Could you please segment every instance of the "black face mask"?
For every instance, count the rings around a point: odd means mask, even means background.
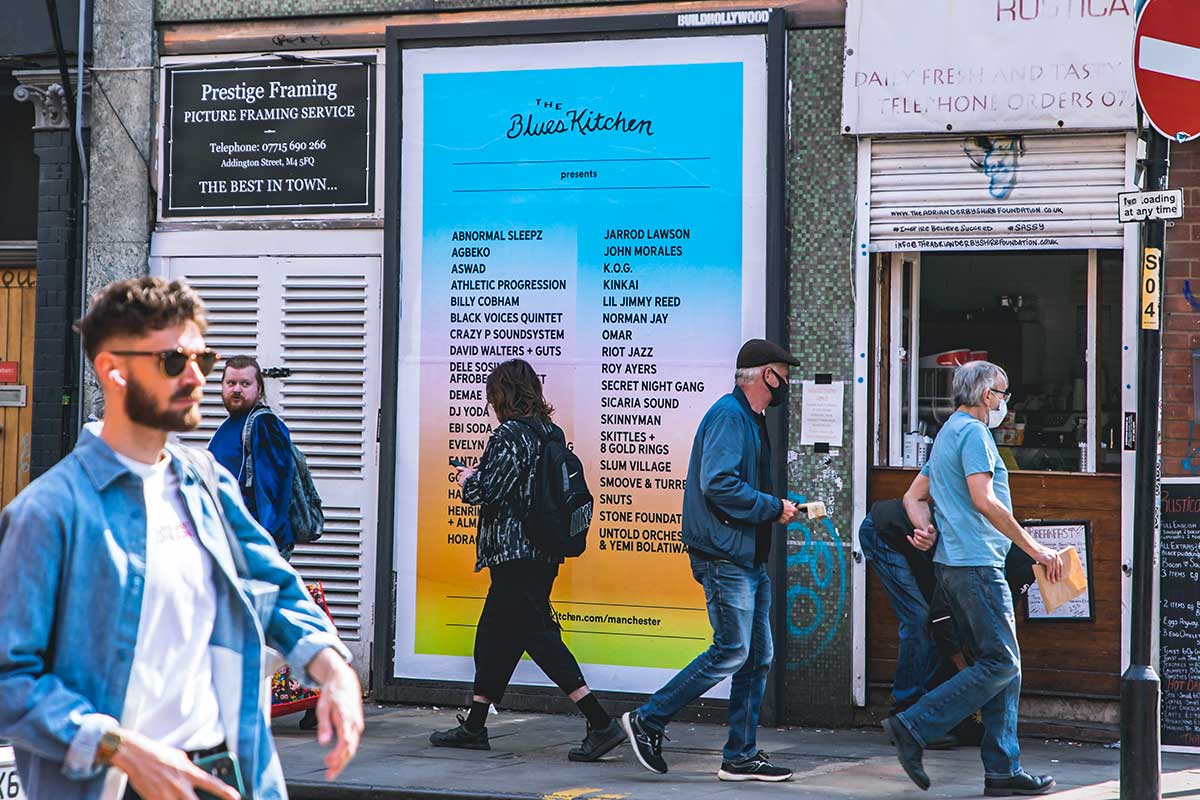
[[[788,395],[788,381],[772,369],[767,370],[780,382],[777,386],[768,386],[771,396],[769,403],[769,407],[776,407],[785,403]]]

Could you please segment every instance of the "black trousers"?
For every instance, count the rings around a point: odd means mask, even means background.
[[[549,599],[559,566],[530,560],[519,560],[490,567],[491,582],[477,628],[474,648],[475,674],[474,692],[496,704],[500,703],[522,654],[527,653],[549,678],[568,695],[586,684],[576,659],[562,640],[560,627],[553,617]]]

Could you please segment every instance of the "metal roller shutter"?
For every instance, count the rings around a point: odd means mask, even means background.
[[[1122,228],[1117,219],[1117,193],[1132,187],[1132,137],[1123,133],[1088,135],[1051,134],[1043,135],[926,137],[870,140],[870,180],[869,185],[870,251],[1121,248],[1123,244]]]

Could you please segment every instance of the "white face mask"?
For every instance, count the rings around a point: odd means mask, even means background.
[[[1008,413],[1007,404],[1006,400],[1001,399],[999,406],[995,409],[989,409],[988,416],[988,420],[987,424],[989,429],[994,429],[1001,425]]]

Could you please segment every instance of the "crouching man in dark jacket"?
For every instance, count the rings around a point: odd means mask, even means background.
[[[774,496],[770,472],[771,459],[764,410],[785,402],[789,366],[800,363],[784,349],[766,340],[750,340],[742,347],[737,360],[736,387],[717,401],[704,416],[693,442],[683,502],[682,540],[688,548],[693,576],[703,587],[713,634],[713,643],[636,711],[624,714],[621,720],[639,762],[651,772],[668,772],[661,748],[665,728],[675,714],[730,675],[729,732],[718,777],[722,780],[782,781],[791,778],[791,771],[774,765],[756,746],[756,728],[773,652],[770,624],[770,582],[766,568],[773,524],[787,524],[797,515],[796,505]]]

